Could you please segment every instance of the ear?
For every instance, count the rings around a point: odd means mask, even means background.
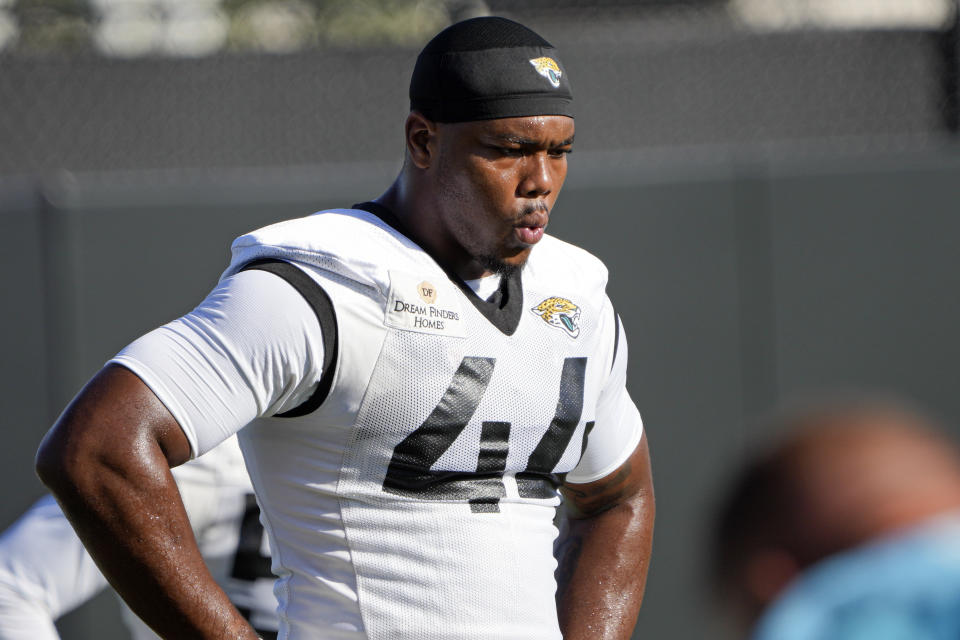
[[[420,169],[428,169],[432,163],[436,152],[435,140],[437,128],[435,123],[416,111],[412,111],[408,116],[405,125],[405,136],[407,152],[413,165]]]

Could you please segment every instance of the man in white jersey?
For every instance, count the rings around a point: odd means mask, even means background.
[[[503,18],[478,18],[453,25],[436,36],[420,54],[410,83],[411,111],[405,123],[406,159],[398,179],[377,200],[267,227],[235,240],[232,261],[215,290],[196,310],[129,345],[85,387],[49,433],[38,454],[38,469],[111,582],[138,614],[166,638],[256,638],[203,567],[167,468],[204,452],[238,431],[273,552],[282,639],[627,639],[632,631],[642,597],[651,545],[654,510],[648,451],[640,417],[625,388],[627,348],[620,322],[605,292],[606,269],[589,253],[543,234],[564,177],[574,135],[569,80],[553,46],[525,27]],[[568,516],[557,550],[554,514],[562,493]]]
[[[230,438],[207,454],[173,470],[197,543],[213,577],[263,638],[277,638],[276,604],[269,555],[252,489],[236,439]],[[51,495],[39,500],[0,536],[0,640],[56,640],[59,636],[53,621],[97,595],[109,586]],[[156,640],[157,636],[124,606],[122,616],[133,640]]]

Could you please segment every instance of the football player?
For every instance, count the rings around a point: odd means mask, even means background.
[[[495,16],[456,23],[433,38],[417,59],[410,86],[411,110],[405,122],[406,159],[397,180],[376,200],[270,226],[235,240],[232,261],[217,287],[196,310],[130,344],[82,390],[40,446],[37,468],[110,580],[135,611],[166,638],[255,638],[256,634],[209,575],[195,546],[187,544],[188,524],[168,470],[238,432],[274,555],[281,638],[428,639],[522,638],[526,640],[630,638],[642,598],[651,544],[654,506],[648,448],[639,414],[626,389],[627,346],[620,320],[605,292],[607,271],[597,257],[544,233],[563,182],[575,131],[567,69],[550,43],[520,24]],[[555,555],[555,510],[562,496],[568,518]]]

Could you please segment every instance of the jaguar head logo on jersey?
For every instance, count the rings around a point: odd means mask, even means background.
[[[557,297],[551,297],[544,300],[539,304],[529,310],[538,315],[549,325],[562,330],[572,338],[576,338],[580,333],[579,320],[581,312],[578,306],[565,298]]]
[[[559,88],[562,72],[557,63],[552,58],[546,57],[539,57],[529,61],[540,75],[546,78],[554,88]]]
[[[429,282],[424,281],[417,285],[417,291],[420,298],[427,304],[432,304],[436,301],[437,295],[437,288]]]

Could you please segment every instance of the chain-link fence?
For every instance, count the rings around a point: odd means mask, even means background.
[[[718,146],[832,144],[855,150],[884,150],[940,144],[958,129],[956,0],[713,0],[661,2],[650,0],[541,1],[473,0],[369,0],[362,2],[307,0],[0,0],[0,173],[32,173],[56,170],[266,166],[400,158],[408,78],[417,49],[438,29],[453,20],[486,13],[510,16],[536,29],[560,48],[577,96],[578,149],[682,149],[711,154]]]

